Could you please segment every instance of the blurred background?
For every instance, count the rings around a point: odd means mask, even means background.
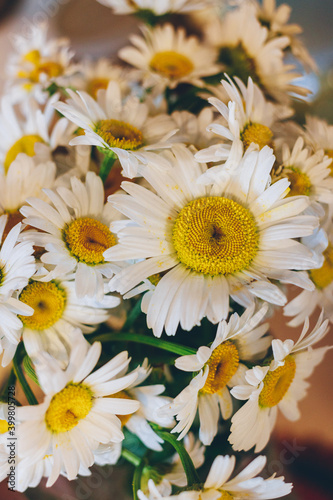
[[[329,351],[323,363],[316,370],[310,381],[311,385],[307,398],[301,402],[302,419],[298,422],[292,423],[279,416],[275,434],[275,444],[269,451],[269,474],[284,475],[295,484],[294,492],[287,499],[314,500],[333,500],[333,381],[332,377],[333,351]],[[65,36],[69,38],[78,58],[85,57],[114,56],[120,47],[126,44],[129,33],[138,30],[138,20],[129,16],[114,16],[109,9],[92,0],[0,0],[0,93],[4,82],[4,66],[11,51],[12,40],[16,33],[28,34],[32,24],[47,20],[50,24],[50,36]],[[289,0],[288,4],[292,7],[291,21],[301,25],[304,31],[302,39],[319,66],[319,75],[309,74],[304,76],[302,83],[313,91],[308,103],[301,106],[308,112],[318,115],[333,123],[333,39],[332,34],[333,0]],[[68,500],[125,500],[124,488],[130,491],[132,477],[119,467],[107,467],[102,469],[92,468],[92,476],[70,483],[63,478],[59,479],[53,488],[47,489],[42,485],[37,489],[32,489],[23,494],[8,492],[5,484],[0,485],[0,499],[5,500],[49,499]],[[281,339],[298,337],[300,330],[287,328],[283,316],[277,315],[271,322],[273,334]],[[333,344],[333,327],[322,344]],[[277,0],[278,5],[285,2]]]

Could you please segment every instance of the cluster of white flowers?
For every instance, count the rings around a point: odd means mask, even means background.
[[[258,453],[265,448],[273,431],[278,407],[289,421],[300,418],[298,403],[306,395],[309,376],[330,347],[311,347],[324,337],[333,318],[333,127],[317,117],[307,117],[305,128],[295,123],[292,93],[303,97],[309,91],[292,83],[299,75],[285,59],[288,48],[306,69],[316,66],[297,36],[301,27],[287,24],[290,12],[287,6],[276,7],[273,1],[246,0],[218,15],[217,2],[190,0],[98,0],[118,14],[136,14],[147,23],[118,54],[127,67],[106,60],[73,62],[68,40],[47,40],[47,26],[37,25],[28,40],[18,35],[8,67],[7,90],[0,103],[0,350],[3,367],[14,364],[0,396],[6,399],[6,388],[20,384],[27,400],[17,407],[15,427],[3,402],[0,407],[0,480],[15,475],[15,490],[37,486],[44,476],[49,487],[63,474],[70,480],[89,473],[91,465],[116,464],[121,456],[137,466],[133,498],[142,500],[272,499],[287,495],[293,487],[281,477],[257,478],[267,460],[259,455],[231,480],[237,458],[215,452],[206,481],[196,470],[205,463],[205,449],[222,430],[229,450]],[[266,321],[281,306],[292,326],[305,325],[298,341],[273,339]],[[172,24],[172,13],[186,14],[201,32],[201,39]],[[309,334],[309,317],[319,304],[324,309]],[[13,458],[5,440],[16,435],[19,445]],[[288,284],[303,289],[300,294],[288,302]],[[201,28],[193,11],[206,7]],[[131,449],[133,439],[142,452],[138,457]],[[178,452],[168,455],[165,440]]]

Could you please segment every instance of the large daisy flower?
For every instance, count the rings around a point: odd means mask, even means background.
[[[59,186],[56,191],[44,190],[53,206],[38,198],[30,198],[26,201],[31,205],[21,207],[21,213],[26,217],[25,222],[32,227],[41,231],[26,231],[23,237],[27,240],[33,241],[37,245],[46,248],[40,260],[47,266],[51,266],[51,269],[44,280],[56,280],[70,273],[75,273],[75,289],[78,299],[85,296],[96,297],[98,301],[102,301],[104,294],[104,282],[103,277],[112,278],[112,265],[104,261],[103,252],[107,249],[116,244],[116,239],[108,227],[115,215],[110,206],[104,204],[104,192],[102,180],[94,172],[87,172],[85,183],[75,177],[71,177],[71,189]]]
[[[122,352],[92,374],[101,353],[101,344],[96,342],[91,346],[83,339],[78,338],[72,349],[67,369],[62,371],[55,359],[41,353],[39,361],[35,366],[40,385],[45,394],[44,402],[35,406],[21,407],[17,410],[17,416],[21,423],[18,429],[19,451],[21,459],[30,464],[36,463],[46,455],[52,454],[54,458],[52,470],[48,480],[48,486],[53,484],[63,468],[70,480],[74,479],[79,471],[80,464],[87,469],[94,461],[93,451],[97,449],[100,443],[121,442],[124,438],[119,420],[116,415],[130,414],[138,409],[139,403],[135,400],[107,397],[126,389],[137,377],[137,372],[122,375],[130,361],[127,352]]]
[[[142,28],[144,38],[137,35],[131,35],[131,41],[134,47],[125,47],[119,51],[119,57],[143,72],[143,83],[145,87],[157,86],[161,91],[166,87],[173,88],[182,83],[188,83],[198,86],[203,86],[202,78],[219,72],[220,67],[215,64],[217,53],[214,48],[202,45],[198,38],[194,36],[187,37],[183,28],[179,28],[175,29],[171,24],[166,24],[153,29],[146,27]]]
[[[28,316],[33,314],[33,309],[29,306],[17,299],[17,292],[27,285],[28,281],[35,272],[36,268],[35,260],[33,256],[34,251],[31,243],[27,242],[17,243],[20,236],[21,225],[20,223],[11,229],[0,247],[0,315],[1,319],[0,326],[0,354],[4,352],[2,360],[2,366],[6,366],[11,360],[15,353],[17,345],[20,340],[20,334],[22,323],[17,315]],[[2,240],[7,222],[7,216],[3,214],[0,218],[0,241]]]
[[[240,318],[237,314],[233,314],[228,322],[222,321],[219,325],[215,339],[210,347],[204,346],[200,347],[195,355],[183,356],[175,360],[175,367],[188,372],[199,373],[192,379],[190,383],[174,400],[171,404],[160,410],[160,414],[175,415],[179,422],[172,431],[180,433],[179,439],[183,438],[190,428],[199,409],[200,430],[199,435],[201,441],[206,445],[210,445],[217,433],[220,411],[224,419],[231,418],[233,406],[229,388],[242,383],[247,367],[240,361],[253,361],[265,355],[270,345],[270,336],[264,336],[268,328],[267,324],[258,326],[267,311],[267,306],[264,306],[254,315],[254,307],[249,308]]]
[[[75,282],[71,281],[58,279],[45,282],[32,280],[24,287],[19,296],[20,301],[31,307],[34,312],[32,316],[26,317],[21,317],[23,328],[21,333],[26,350],[29,356],[34,360],[38,353],[45,351],[57,359],[59,363],[68,363],[68,354],[72,348],[73,338],[73,327],[79,327],[83,333],[91,333],[101,323],[105,322],[108,318],[110,313],[109,309],[118,305],[120,301],[118,297],[105,296],[100,303],[90,297],[78,298],[75,291]]]
[[[262,470],[266,463],[266,457],[260,455],[248,465],[236,476],[230,479],[236,464],[236,456],[223,456],[219,455],[214,460],[205,482],[199,490],[188,490],[172,496],[160,494],[152,480],[150,480],[148,485],[151,493],[149,500],[170,499],[187,500],[216,500],[241,499],[245,498],[255,500],[264,500],[280,498],[290,493],[292,488],[292,483],[284,483],[284,477],[276,477],[274,475],[267,479],[256,477]],[[148,500],[148,498],[139,489],[138,496],[140,500]]]
[[[246,85],[249,75],[254,80],[268,97],[279,102],[288,102],[288,92],[306,95],[309,91],[301,87],[295,86],[290,82],[301,75],[293,71],[294,67],[290,65],[285,65],[283,61],[284,55],[283,51],[290,43],[289,38],[285,36],[269,39],[269,33],[266,27],[261,26],[256,16],[255,6],[248,2],[243,2],[240,7],[227,13],[222,20],[216,19],[206,27],[206,34],[210,43],[219,49],[219,61],[224,67],[225,72],[232,76],[238,76]]]
[[[277,285],[270,282],[268,278],[292,283],[310,290],[314,288],[313,283],[303,274],[294,271],[322,265],[322,259],[293,238],[311,234],[318,223],[317,217],[301,215],[309,203],[308,197],[295,197],[284,199],[288,192],[289,180],[283,179],[269,187],[270,172],[275,159],[271,149],[266,147],[259,151],[248,151],[239,167],[240,175],[232,175],[223,183],[208,187],[198,184],[196,179],[206,171],[206,166],[198,164],[189,150],[182,146],[174,147],[174,157],[170,159],[174,167],[164,173],[146,170],[145,177],[157,194],[133,183],[123,182],[122,187],[130,196],[119,194],[109,196],[109,202],[135,223],[121,229],[118,234],[119,244],[103,253],[107,261],[122,261],[126,259],[140,259],[140,261],[121,270],[110,282],[110,290],[124,294],[152,275],[158,274],[162,277],[144,305],[148,326],[159,337],[164,327],[168,335],[175,335],[179,322],[184,330],[190,330],[206,316],[211,322],[216,323],[227,317],[229,312],[229,297],[247,307],[258,297],[273,304],[282,305],[286,304],[286,297]]]
[[[118,158],[124,170],[125,176],[131,178],[138,175],[139,164],[145,164],[149,162],[162,167],[157,155],[150,151],[167,146],[166,141],[174,132],[174,122],[169,116],[161,114],[155,117],[149,117],[149,107],[144,103],[140,102],[139,98],[133,96],[129,97],[124,101],[119,85],[115,82],[110,82],[106,90],[101,89],[97,94],[97,102],[85,92],[74,92],[68,89],[71,99],[66,103],[56,103],[55,108],[85,131],[85,135],[81,135],[70,141],[71,145],[85,144],[98,146],[103,149],[105,153],[109,152]],[[163,167],[168,168],[168,163],[164,162]]]
[[[328,320],[322,322],[322,313],[317,323],[311,333],[306,336],[309,326],[308,318],[304,323],[304,327],[299,339],[296,343],[289,339],[283,342],[277,338],[272,341],[273,359],[269,366],[257,366],[247,372],[246,377],[247,384],[234,387],[231,392],[234,397],[241,400],[249,400],[235,414],[232,418],[231,434],[229,440],[235,450],[248,450],[255,446],[255,452],[261,451],[267,444],[272,430],[275,424],[278,408],[288,420],[294,421],[300,419],[300,412],[298,406],[298,402],[305,397],[309,384],[305,381],[312,373],[314,369],[322,360],[329,347],[311,349],[310,346],[322,339],[328,331]]]
[[[98,0],[98,2],[113,9],[116,14],[128,14],[142,10],[146,11],[150,11],[157,16],[163,15],[172,12],[189,12],[207,7],[207,4],[213,4],[217,0],[164,0],[156,2],[156,0],[135,0],[131,1],[125,0]]]
[[[199,161],[208,162],[223,162],[223,164],[209,169],[201,181],[208,183],[227,168],[232,169],[237,166],[244,152],[253,143],[258,145],[260,149],[267,145],[272,147],[276,138],[274,129],[276,124],[290,116],[293,112],[288,106],[274,104],[266,100],[263,93],[249,76],[246,87],[238,77],[233,78],[237,84],[227,77],[229,81],[221,80],[222,86],[229,100],[228,106],[216,97],[212,97],[207,100],[219,111],[226,123],[213,123],[209,125],[208,130],[221,137],[227,143],[214,145],[197,153],[196,157]]]
[[[69,44],[67,39],[63,38],[48,40],[47,35],[48,27],[47,23],[38,23],[29,25],[29,36],[15,35],[13,39],[16,54],[12,55],[9,61],[7,70],[11,80],[9,88],[10,97],[15,101],[24,100],[29,92],[33,94],[40,102],[44,102],[47,98],[48,94],[45,90],[53,83],[63,84],[65,77],[71,73],[71,67],[70,63],[73,53],[69,48]]]

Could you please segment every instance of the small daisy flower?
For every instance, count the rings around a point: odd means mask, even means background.
[[[86,297],[78,298],[75,291],[75,282],[71,281],[58,279],[45,282],[32,280],[24,287],[19,296],[20,301],[32,308],[34,312],[32,316],[20,318],[23,324],[23,328],[21,333],[26,351],[33,361],[39,352],[47,352],[61,363],[66,365],[68,361],[68,354],[72,348],[73,338],[72,334],[74,326],[80,328],[84,334],[91,333],[101,323],[105,322],[108,318],[110,313],[109,309],[118,305],[120,301],[118,297],[106,296],[99,303],[95,299]]]
[[[243,382],[247,366],[240,361],[253,361],[265,355],[270,345],[270,337],[265,335],[269,324],[258,326],[268,310],[266,304],[254,315],[254,307],[248,308],[240,318],[236,313],[232,315],[228,323],[224,321],[220,323],[214,340],[211,347],[204,346],[200,347],[195,355],[183,356],[175,360],[175,366],[179,369],[189,372],[200,372],[191,381],[189,385],[176,397],[172,403],[160,411],[161,414],[174,415],[179,422],[172,431],[180,433],[179,439],[183,438],[192,425],[198,409],[200,424],[199,438],[206,445],[210,445],[217,433],[220,411],[224,419],[229,419],[232,414],[232,400],[228,389]]]
[[[231,176],[223,183],[208,187],[198,184],[196,179],[206,171],[206,166],[198,164],[189,150],[182,146],[177,146],[169,157],[173,167],[164,173],[151,170],[145,172],[145,177],[157,194],[141,186],[126,182],[122,182],[122,188],[130,195],[118,194],[109,196],[109,202],[135,223],[121,228],[118,233],[118,244],[103,253],[106,260],[112,262],[134,259],[141,260],[119,271],[110,281],[110,290],[125,294],[149,277],[158,274],[161,278],[145,306],[148,327],[153,329],[155,335],[160,336],[164,327],[167,335],[175,335],[179,322],[184,330],[190,330],[206,316],[214,324],[228,317],[229,310],[229,297],[247,307],[258,297],[271,303],[282,305],[286,304],[286,298],[278,286],[270,282],[268,278],[291,283],[311,290],[315,287],[305,275],[294,271],[321,266],[322,260],[305,246],[291,238],[312,234],[319,221],[316,217],[308,215],[299,216],[309,205],[308,197],[296,197],[284,199],[288,192],[289,181],[285,178],[269,187],[270,174],[275,158],[270,148],[266,147],[259,151],[246,152],[239,169],[243,174]]]
[[[314,369],[322,360],[329,347],[311,349],[310,346],[322,339],[328,331],[328,320],[322,322],[323,314],[321,314],[316,325],[310,334],[306,335],[309,328],[309,322],[306,318],[300,338],[296,343],[289,339],[283,342],[277,338],[272,341],[273,359],[269,366],[263,367],[257,366],[246,373],[246,384],[234,387],[231,392],[234,397],[241,400],[248,400],[232,418],[231,434],[228,439],[236,451],[243,450],[247,451],[255,446],[255,452],[260,452],[267,444],[272,430],[275,424],[278,408],[288,420],[294,421],[300,419],[300,412],[298,408],[298,402],[305,397],[309,385],[306,380],[312,373]]]
[[[32,241],[37,245],[45,248],[45,252],[41,257],[41,261],[47,266],[53,267],[44,279],[51,280],[56,280],[70,273],[75,273],[75,291],[78,298],[86,296],[96,298],[100,303],[104,296],[104,277],[112,278],[112,265],[104,261],[103,252],[107,249],[116,244],[116,238],[109,228],[110,222],[114,217],[114,213],[108,204],[104,205],[104,192],[102,180],[94,172],[87,172],[85,183],[75,177],[71,177],[71,189],[59,186],[55,191],[49,190],[44,190],[53,206],[37,198],[30,198],[26,201],[31,205],[21,207],[21,212],[26,218],[23,222],[40,231],[25,231],[23,238]]]
[[[331,171],[329,167],[332,161],[332,159],[325,155],[323,150],[318,150],[313,155],[308,148],[304,147],[304,140],[299,136],[291,152],[285,143],[282,148],[282,170],[278,178],[286,177],[290,182],[290,191],[288,196],[293,196],[302,195],[309,196],[312,201],[327,204],[333,203],[333,178],[331,177]]]
[[[161,495],[158,491],[152,480],[150,480],[148,485],[151,493],[149,500],[170,499],[189,500],[210,500],[214,499],[223,500],[241,499],[264,500],[280,498],[290,493],[292,489],[292,483],[284,483],[284,477],[276,477],[274,475],[267,479],[256,477],[262,470],[266,463],[266,457],[260,455],[255,459],[237,475],[234,478],[230,479],[236,464],[236,456],[223,456],[219,455],[214,460],[205,482],[199,490],[188,490],[172,496],[166,495]],[[139,489],[138,496],[140,500],[147,500],[149,499]]]
[[[20,236],[21,224],[19,223],[10,230],[0,248],[0,315],[1,319],[0,328],[0,354],[3,353],[2,366],[6,366],[12,359],[15,353],[17,345],[20,340],[20,334],[22,323],[18,316],[28,316],[33,314],[33,309],[29,306],[17,299],[17,291],[27,285],[28,281],[35,272],[36,268],[35,260],[33,256],[34,251],[31,243],[27,242],[17,243]],[[2,239],[7,222],[7,216],[3,214],[0,218],[0,242]]]
[[[138,409],[139,403],[133,400],[108,397],[127,388],[138,377],[136,372],[123,375],[130,361],[127,352],[122,352],[91,374],[97,363],[101,353],[101,344],[96,342],[91,346],[83,339],[78,340],[72,349],[67,370],[61,370],[57,361],[44,353],[40,355],[39,361],[35,366],[40,385],[45,394],[44,402],[35,406],[21,407],[16,412],[21,423],[18,429],[18,437],[20,444],[20,456],[23,462],[33,464],[41,460],[45,455],[52,454],[54,458],[52,469],[46,485],[51,487],[63,469],[70,480],[74,479],[79,471],[80,464],[86,469],[94,463],[93,451],[97,449],[100,443],[106,444],[110,442],[119,443],[124,439],[120,421],[116,415],[130,414]]]
[[[161,114],[155,117],[148,117],[149,110],[147,105],[134,96],[129,97],[124,101],[119,84],[111,81],[106,90],[101,89],[97,94],[97,102],[85,92],[74,92],[68,89],[71,98],[67,103],[57,103],[55,108],[85,131],[85,135],[81,135],[70,141],[71,145],[85,144],[99,146],[106,155],[108,151],[117,156],[124,170],[124,175],[131,178],[138,175],[138,165],[150,163],[161,168],[169,168],[169,164],[165,161],[162,166],[160,158],[152,150],[167,146],[166,141],[174,132],[174,122],[169,116]]]
[[[153,29],[146,27],[142,28],[144,38],[137,35],[131,35],[131,41],[134,47],[125,47],[119,51],[119,57],[128,63],[142,71],[144,88],[157,86],[162,92],[166,87],[174,88],[181,83],[188,83],[198,86],[203,86],[202,77],[218,73],[220,68],[215,62],[217,54],[216,50],[203,44],[194,36],[187,37],[183,28],[174,28],[170,23]]]
[[[284,64],[284,50],[290,43],[288,36],[283,36],[269,39],[269,32],[266,27],[261,26],[256,16],[255,6],[248,2],[243,2],[240,7],[226,13],[223,20],[216,19],[206,27],[206,35],[209,42],[219,50],[218,60],[224,67],[224,71],[232,77],[237,76],[246,84],[249,76],[262,90],[268,98],[281,103],[288,103],[289,99],[288,92],[306,95],[310,92],[306,89],[295,85],[290,82],[303,75],[294,72],[294,66]]]
[[[200,182],[212,182],[214,178],[226,169],[232,169],[237,166],[244,153],[252,143],[257,144],[260,150],[266,145],[273,147],[276,136],[274,132],[276,124],[294,114],[288,106],[274,104],[266,100],[263,93],[249,76],[246,87],[238,77],[233,78],[237,85],[226,75],[229,81],[221,80],[223,91],[227,94],[229,101],[228,106],[215,96],[208,99],[209,103],[215,107],[227,124],[211,123],[207,129],[223,139],[227,143],[214,145],[197,153],[196,157],[199,161],[208,162],[222,161],[223,164],[209,169]]]
[[[9,61],[7,71],[11,80],[9,90],[12,100],[17,101],[24,100],[28,93],[35,96],[39,102],[44,102],[47,98],[48,94],[45,90],[53,83],[62,84],[66,76],[72,73],[70,62],[74,54],[69,48],[69,44],[67,39],[63,38],[48,40],[47,35],[48,27],[47,23],[41,23],[37,24],[31,24],[29,36],[16,35],[14,38],[14,47],[17,53],[11,57]]]
[[[112,8],[115,14],[129,14],[142,11],[141,10],[153,12],[157,16],[159,16],[173,12],[185,13],[200,9],[207,7],[207,4],[214,4],[216,0],[165,0],[157,2],[154,0],[131,0],[130,2],[126,0],[98,0],[99,3],[108,7]]]

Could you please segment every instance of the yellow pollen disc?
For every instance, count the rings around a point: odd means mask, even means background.
[[[45,420],[47,428],[53,433],[57,434],[69,431],[73,428],[83,419],[89,414],[93,404],[93,394],[89,387],[82,384],[69,383],[63,390],[53,396],[45,415]]]
[[[296,364],[294,358],[291,356],[286,356],[284,365],[279,367],[273,371],[269,371],[263,380],[264,386],[259,396],[259,406],[263,408],[269,407],[270,408],[275,406],[282,400],[289,388],[294,378],[296,370]]]
[[[226,341],[215,348],[212,353],[207,363],[209,367],[209,372],[204,387],[200,390],[205,393],[213,394],[224,388],[236,372],[239,365],[239,356],[238,351],[234,344],[230,341]]]
[[[163,51],[155,54],[150,62],[150,69],[170,79],[174,79],[176,80],[184,77],[190,74],[194,70],[194,65],[192,61],[186,56],[182,54],[178,53],[174,51]]]
[[[8,423],[6,420],[0,419],[0,434],[6,434],[4,433],[8,432],[9,428]]]
[[[230,274],[246,269],[257,253],[259,241],[258,231],[252,214],[240,204],[230,199],[222,197],[202,197],[188,203],[180,212],[174,224],[173,231],[173,242],[179,261],[189,268],[197,272],[213,276]]]
[[[218,492],[222,495],[220,496],[219,496],[217,500],[232,500],[234,498],[233,495],[226,491],[220,491]],[[198,500],[202,500],[201,494]]]
[[[157,274],[152,275],[148,277],[148,279],[153,285],[157,286],[157,285],[161,279],[162,278],[161,274],[157,273]]]
[[[66,302],[66,292],[57,284],[53,281],[48,282],[31,282],[24,288],[20,295],[20,300],[34,309],[34,314],[31,316],[19,316],[25,327],[35,330],[42,331],[52,326],[62,317]]]
[[[103,255],[104,251],[116,244],[116,239],[107,226],[99,221],[88,217],[82,217],[68,224],[63,231],[63,239],[72,255],[79,261],[90,265],[94,265],[103,263],[104,259]]]
[[[101,120],[96,124],[95,131],[110,147],[115,147],[127,150],[135,150],[142,146],[144,142],[144,139],[141,131],[128,123],[117,120],[111,119],[109,120]]]
[[[131,400],[133,399],[129,394],[124,391],[121,391],[117,393],[112,395],[107,396],[107,397],[112,398],[119,398]],[[127,422],[128,422],[132,415],[133,414],[128,414],[130,415],[116,415],[119,419],[121,421],[121,425],[124,426],[125,426]]]
[[[312,184],[308,175],[304,173],[299,169],[295,167],[288,167],[283,173],[285,174],[290,182],[288,197],[302,195],[309,196],[311,190]]]
[[[37,50],[33,50],[24,55],[22,60],[31,64],[33,67],[30,71],[20,70],[17,75],[20,78],[28,79],[33,83],[38,83],[40,79],[40,74],[46,74],[49,78],[53,78],[58,76],[62,74],[64,70],[63,66],[59,63],[48,59],[43,59],[39,51]],[[26,86],[27,90],[30,88]]]
[[[94,99],[95,97],[96,99],[98,90],[107,88],[110,80],[106,78],[96,78],[92,79],[88,82],[87,91]]]
[[[261,124],[253,123],[248,123],[245,127],[241,134],[241,139],[246,150],[252,142],[258,144],[260,149],[267,145],[271,146],[272,142],[273,134],[271,130],[266,126]]]
[[[322,267],[318,269],[314,269],[310,271],[310,276],[317,288],[322,289],[326,287],[332,283],[333,279],[333,246],[330,242],[328,246],[323,253],[324,259],[324,263]]]
[[[10,165],[16,158],[19,153],[24,153],[31,157],[35,156],[35,144],[44,142],[40,136],[31,134],[33,135],[27,135],[22,137],[11,146],[6,155],[4,161],[4,166],[6,173],[8,170]]]

